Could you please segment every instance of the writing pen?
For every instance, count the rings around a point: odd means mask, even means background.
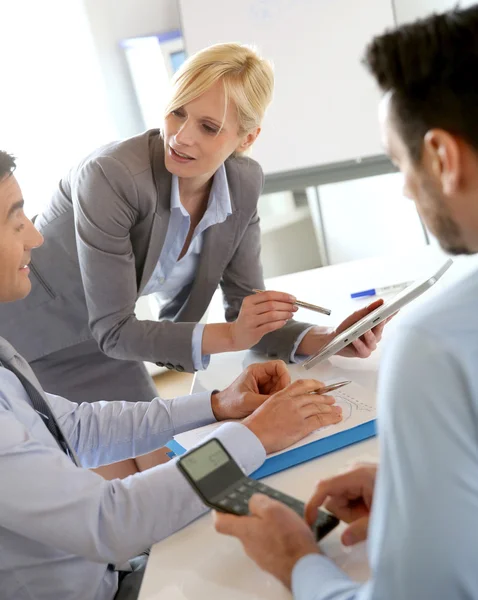
[[[312,304],[302,301],[297,300],[293,303],[296,305],[310,310],[324,314],[329,316],[331,314],[331,310],[329,309]],[[255,289],[251,290],[255,293],[261,293],[265,291],[266,290]]]
[[[346,381],[343,381],[328,385],[311,392],[309,394],[323,395],[327,393],[338,389],[351,383],[353,383],[349,380],[344,380]]]
[[[351,298],[357,298],[369,296],[379,295],[396,292],[400,292],[413,283],[414,282],[409,281],[382,287],[378,287],[353,293],[350,294]]]

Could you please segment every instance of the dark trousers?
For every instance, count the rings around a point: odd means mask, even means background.
[[[132,559],[129,562],[133,570],[131,572],[119,571],[118,588],[117,594],[115,596],[115,600],[137,600],[140,590],[149,554],[150,553],[145,553]]]

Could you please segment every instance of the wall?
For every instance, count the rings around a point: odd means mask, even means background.
[[[126,61],[119,43],[122,39],[163,32],[180,28],[180,21],[176,0],[83,0],[98,58],[106,86],[109,109],[117,132],[116,137],[120,138],[129,137],[143,130],[144,126],[133,88]]]
[[[395,10],[398,24],[409,22],[426,16],[434,12],[440,13],[454,8],[457,4],[463,8],[476,4],[476,0],[395,0]]]
[[[319,193],[329,264],[335,264],[352,260],[376,256],[398,254],[425,246],[426,240],[414,203],[403,197],[403,176],[397,173],[319,186]]]
[[[103,79],[99,67],[82,0],[17,0],[4,4],[0,21],[0,53],[4,58],[2,62],[2,88],[0,118],[1,148],[15,154],[18,159],[17,177],[23,190],[28,215],[36,214],[49,198],[56,183],[74,163],[94,148],[112,139],[114,131],[107,107]]]

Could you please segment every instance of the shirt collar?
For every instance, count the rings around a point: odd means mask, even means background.
[[[207,217],[207,221],[211,220],[212,222],[219,223],[225,221],[228,216],[232,214],[232,208],[226,171],[225,167],[223,162],[214,175],[206,211],[203,219]],[[187,212],[180,201],[178,177],[174,174],[172,178],[171,195],[171,211],[178,208],[184,216],[188,216]]]

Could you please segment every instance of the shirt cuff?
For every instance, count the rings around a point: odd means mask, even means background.
[[[202,392],[187,396],[175,398],[171,403],[171,417],[174,430],[174,434],[176,434],[212,423],[216,421],[211,404],[211,392]]]
[[[264,462],[266,458],[266,453],[264,448],[258,437],[254,434],[245,426],[236,422],[227,422],[213,432],[209,437],[219,439],[242,469],[244,473],[248,475],[258,469]]]
[[[291,363],[293,363],[297,362],[296,359],[296,353],[299,346],[301,342],[305,336],[309,331],[315,327],[316,326],[311,326],[305,330],[301,332],[301,333],[297,339],[292,349],[289,359]]]
[[[192,359],[193,365],[195,370],[202,370],[206,369],[209,365],[210,361],[210,355],[202,356],[202,341],[204,330],[205,325],[199,322],[194,328],[192,336]]]
[[[328,558],[319,554],[310,554],[301,558],[295,565],[292,572],[292,589],[294,600],[325,600],[331,598],[339,600],[354,600],[361,585],[354,582]]]
[[[298,357],[302,357],[305,355],[300,355],[296,356],[297,351],[299,346],[301,342],[308,332],[314,329],[321,330],[320,333],[329,333],[333,330],[329,327],[316,326],[314,325],[301,332],[294,345],[291,352],[289,359],[291,363],[295,363],[300,362]]]

